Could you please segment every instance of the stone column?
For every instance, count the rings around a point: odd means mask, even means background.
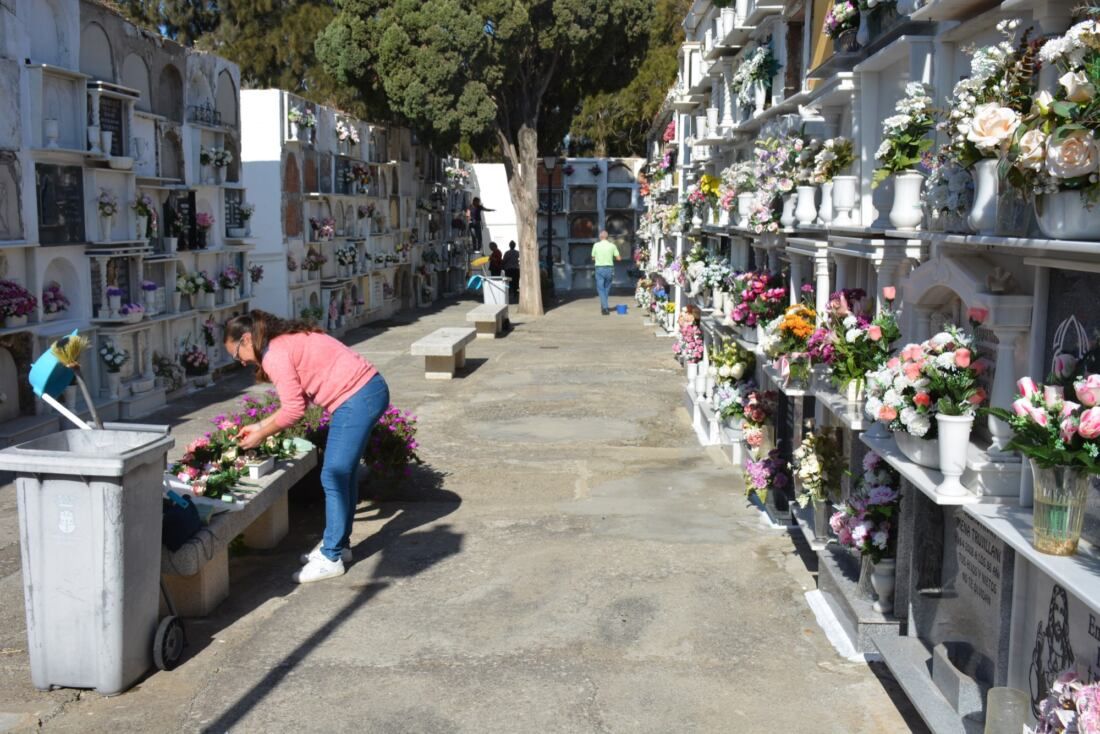
[[[836,258],[836,267],[835,290],[839,291],[847,287],[848,280],[849,258],[841,256]]]
[[[790,278],[789,297],[790,305],[795,305],[799,303],[801,299],[800,289],[802,280],[802,257],[798,255],[792,255],[790,262]]]
[[[915,332],[912,341],[917,343],[924,342],[932,336],[931,331],[931,318],[935,309],[933,307],[921,305],[914,305]]]
[[[822,246],[817,249],[814,259],[815,289],[815,304],[818,323],[821,323],[827,310],[830,291],[829,264],[827,247]]]
[[[101,303],[99,312],[96,315],[97,318],[104,318],[110,311],[108,303],[107,290],[108,285],[107,280],[107,274],[110,258],[106,256],[97,256],[95,259],[99,266],[99,281],[98,285],[100,292],[100,297]]]
[[[721,88],[722,90],[722,115],[721,126],[725,134],[729,134],[735,125],[734,116],[733,96],[734,96],[731,86],[731,82],[733,74],[733,63],[731,59],[727,59],[722,62]],[[723,14],[727,11],[723,9]]]
[[[876,274],[876,282],[874,298],[876,306],[876,313],[883,310],[885,302],[882,293],[884,287],[897,285],[897,271],[901,261],[888,257],[880,260],[876,259],[874,263]]]
[[[1016,377],[1014,354],[1016,342],[1020,335],[1027,332],[1026,328],[1016,328],[994,326],[990,327],[998,341],[995,357],[994,378],[989,399],[990,406],[1010,409],[1016,395],[1015,389]],[[1008,424],[992,416],[987,416],[987,423],[992,439],[990,450],[991,457],[1000,460],[1011,457],[1014,462],[1017,458],[1014,453],[1005,451],[1005,447],[1013,436],[1013,431]]]

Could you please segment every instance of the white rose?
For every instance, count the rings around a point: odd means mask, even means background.
[[[1051,137],[1047,145],[1046,166],[1048,173],[1057,178],[1065,179],[1088,175],[1096,171],[1100,157],[1096,142],[1088,130],[1074,130],[1057,140]]]
[[[991,150],[1001,147],[1013,136],[1021,121],[1019,116],[1015,111],[994,103],[980,105],[976,108],[967,133],[967,139],[972,142],[981,150]]]
[[[713,377],[718,377],[718,371],[716,367],[712,365],[710,365],[707,370],[708,376]]]
[[[745,363],[737,363],[730,368],[730,375],[733,379],[738,380],[744,375],[745,369]]]
[[[1046,141],[1046,136],[1040,129],[1032,129],[1024,133],[1019,142],[1019,154],[1016,161],[1018,167],[1037,171],[1041,170],[1046,153],[1045,147]]]
[[[730,366],[723,364],[718,370],[718,375],[723,378],[729,378],[731,374]]]
[[[1051,105],[1053,104],[1054,100],[1052,95],[1048,91],[1043,90],[1036,96],[1036,102],[1042,114],[1047,114]]]
[[[1058,81],[1066,90],[1066,96],[1069,101],[1077,103],[1089,102],[1095,95],[1096,91],[1094,86],[1089,82],[1085,73],[1081,71],[1075,72],[1068,72],[1061,76]]]

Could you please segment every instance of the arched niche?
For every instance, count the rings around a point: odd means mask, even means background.
[[[574,211],[597,211],[597,205],[596,188],[575,188],[570,190],[570,209]]]
[[[213,107],[215,99],[208,79],[202,72],[196,69],[188,80],[187,95],[188,104],[198,107],[208,106]]]
[[[570,225],[570,237],[577,239],[593,239],[596,235],[596,222],[593,216],[585,214],[571,216]]]
[[[296,156],[292,153],[288,153],[284,170],[284,177],[283,190],[289,194],[296,194],[301,193],[301,176]]]
[[[182,76],[179,70],[172,64],[166,64],[159,74],[155,102],[152,107],[154,112],[170,120],[178,122],[183,122],[183,89]]]
[[[76,269],[72,262],[64,257],[56,257],[50,261],[45,270],[42,281],[43,285],[43,290],[52,283],[56,283],[65,297],[70,301],[69,309],[71,313],[79,313],[83,300],[80,284],[80,278]]]
[[[632,197],[632,191],[627,189],[612,189],[607,192],[606,201],[606,205],[608,209],[631,209]]]
[[[138,91],[141,96],[135,105],[139,110],[152,111],[152,98],[150,82],[150,75],[148,67],[144,60],[136,54],[131,53],[124,59],[122,67],[122,85]]]
[[[111,82],[115,81],[114,66],[110,41],[104,29],[97,23],[91,22],[81,31],[80,48],[80,71],[96,79]]]
[[[630,168],[621,162],[618,162],[611,165],[608,170],[608,184],[631,184],[635,182],[635,178],[633,173]]]
[[[71,66],[68,40],[65,36],[59,13],[54,0],[36,0],[31,3],[29,31],[30,35],[30,57],[33,62],[45,63],[67,68]]]
[[[606,222],[606,229],[611,237],[632,237],[634,233],[633,216],[618,214],[612,214],[607,217]]]
[[[311,308],[318,308],[320,305],[320,296],[316,291],[312,291],[309,296],[309,303]]]
[[[183,179],[182,147],[179,132],[175,127],[167,127],[162,130],[159,157],[159,177],[171,179]]]
[[[220,115],[221,123],[227,126],[237,127],[237,89],[231,74],[226,70],[222,70],[217,77],[215,108]]]

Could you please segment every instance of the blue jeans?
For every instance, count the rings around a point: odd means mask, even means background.
[[[341,549],[348,547],[358,498],[358,468],[372,430],[391,401],[388,386],[379,372],[332,414],[325,451],[321,480],[325,496],[325,509],[326,523],[320,551],[329,559],[335,561],[341,557]]]
[[[613,279],[614,273],[614,266],[599,266],[595,268],[595,279],[602,309],[609,309],[609,305],[608,300]]]

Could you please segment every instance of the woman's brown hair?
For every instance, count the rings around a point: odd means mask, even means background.
[[[272,382],[262,367],[262,355],[272,340],[281,335],[299,333],[323,333],[321,328],[315,324],[304,321],[283,319],[261,310],[253,310],[250,312],[232,317],[224,325],[224,339],[239,342],[245,334],[251,335],[253,349],[257,359],[255,377],[258,382]]]

